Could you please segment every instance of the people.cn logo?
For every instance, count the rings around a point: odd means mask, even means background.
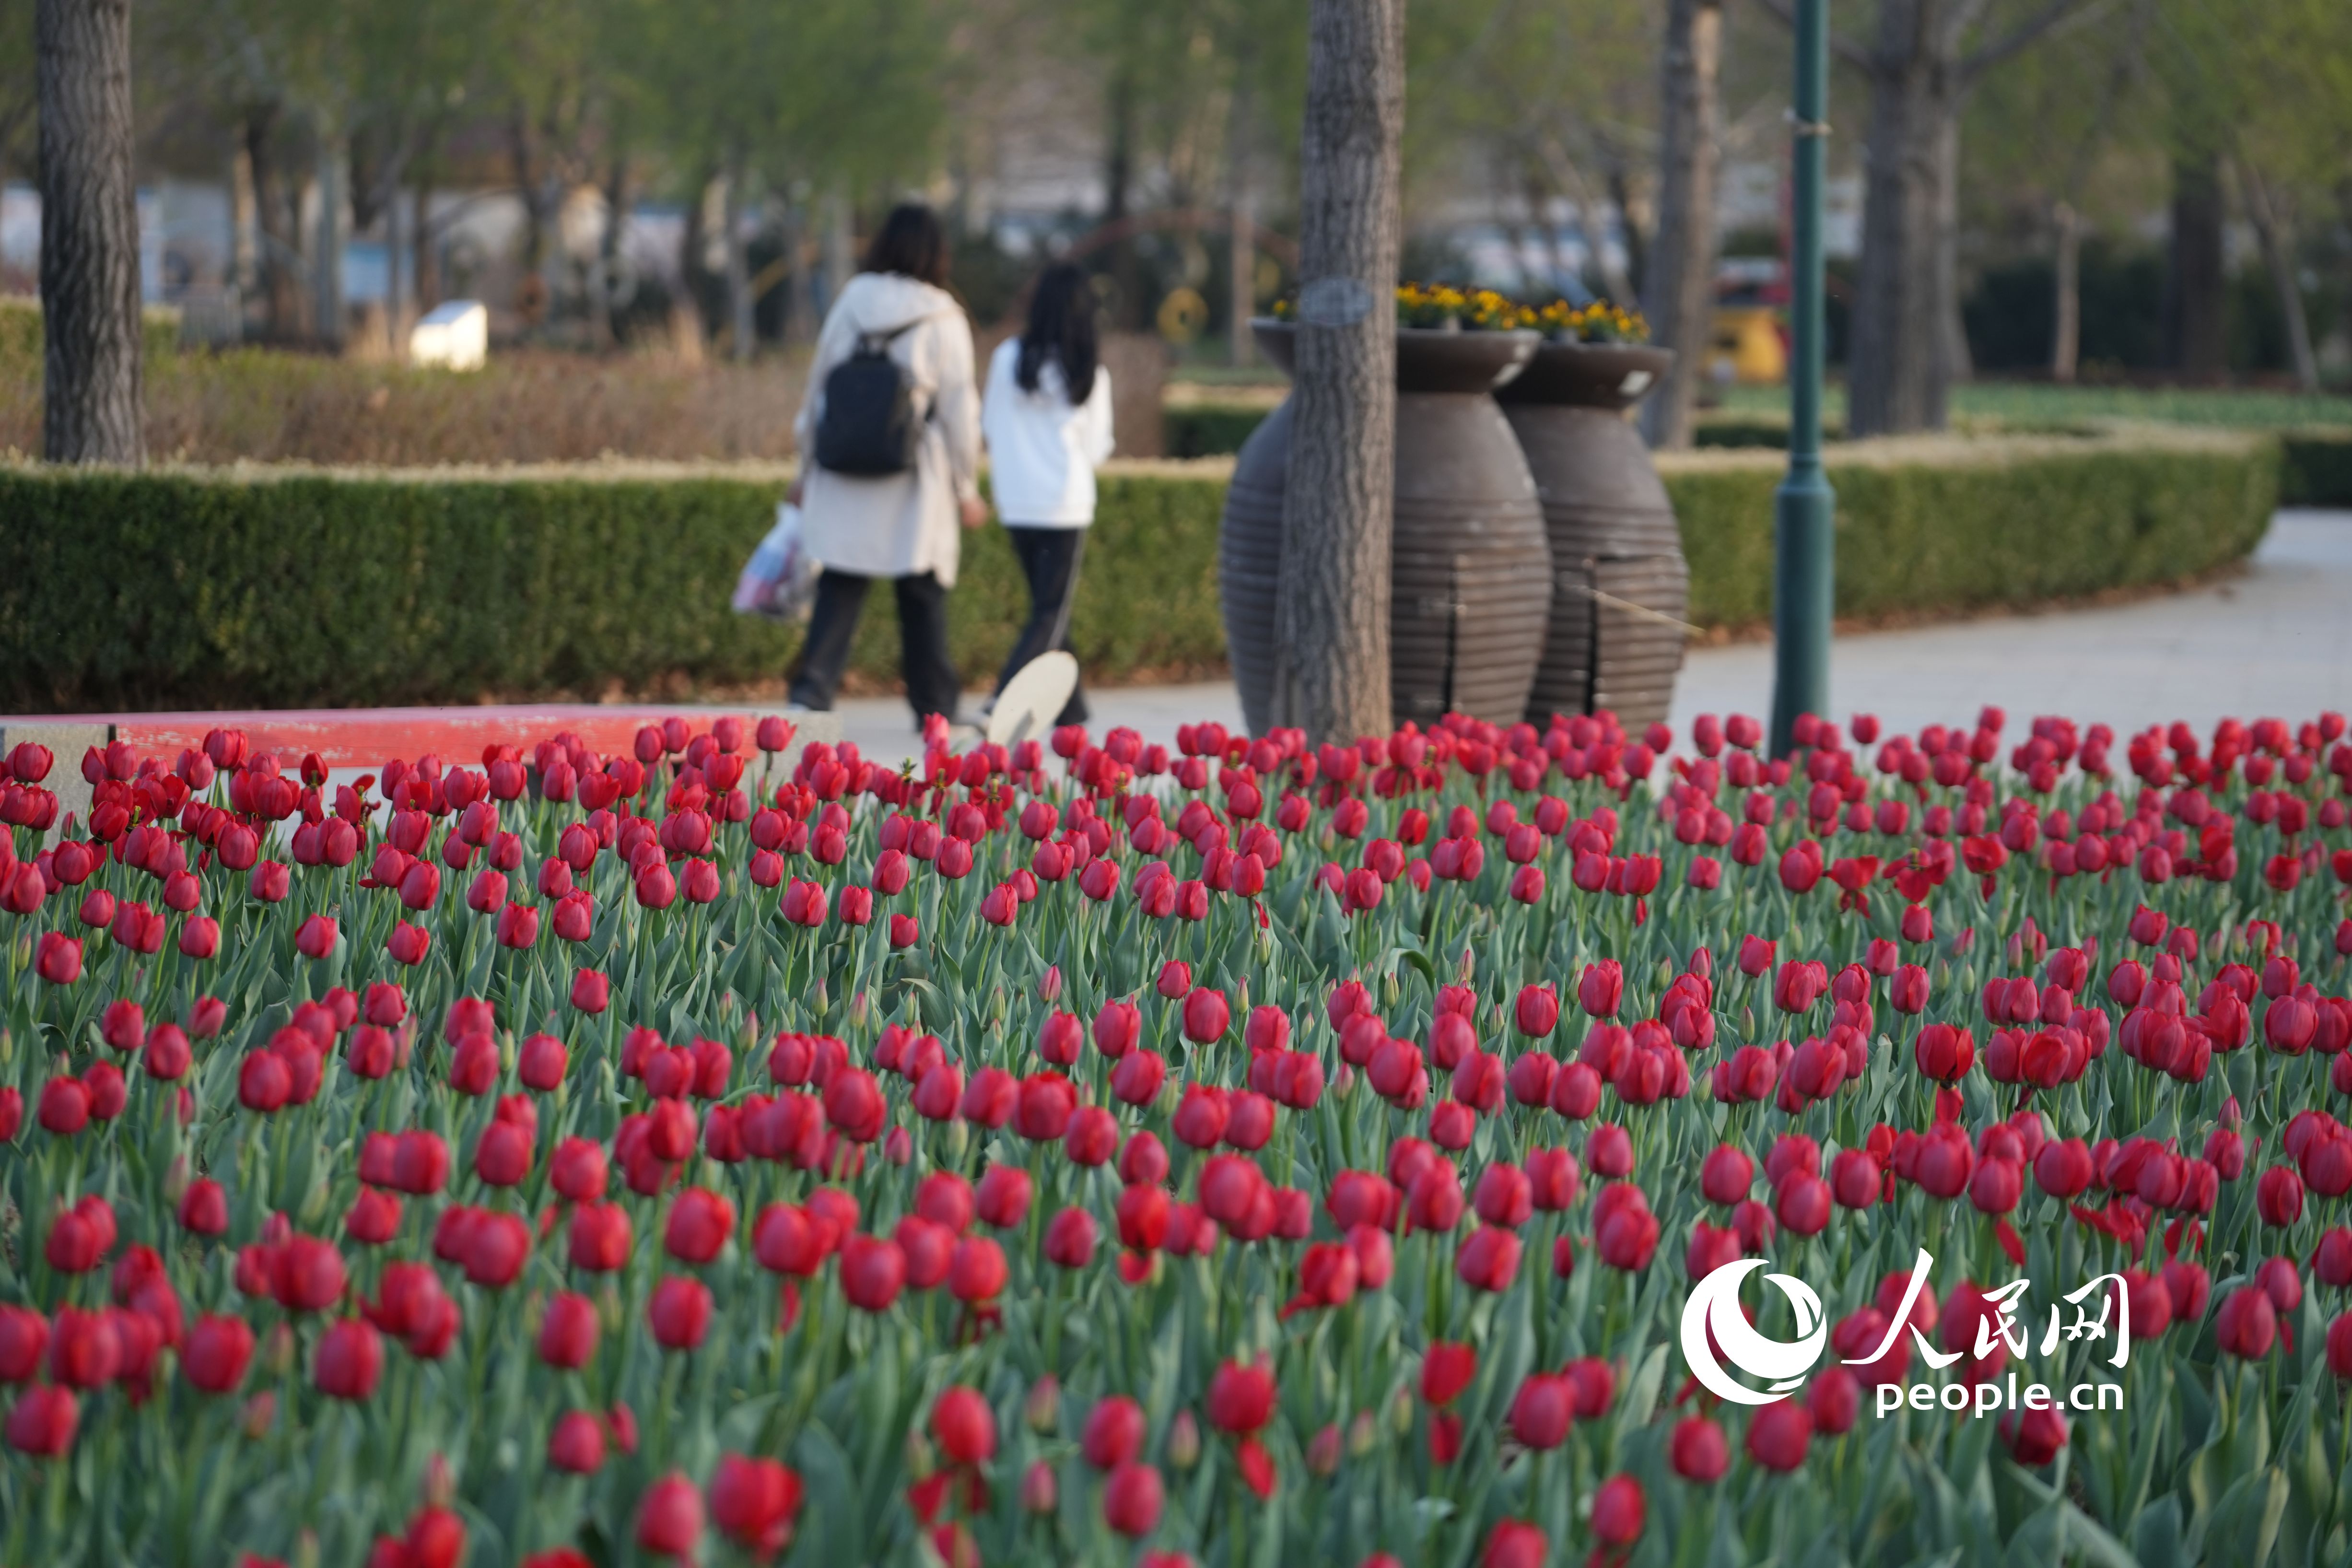
[[[1775,1340],[1759,1333],[1742,1310],[1738,1298],[1740,1284],[1750,1272],[1766,1266],[1761,1258],[1742,1258],[1716,1268],[1699,1281],[1685,1304],[1680,1326],[1681,1349],[1691,1373],[1706,1388],[1727,1401],[1751,1405],[1770,1405],[1800,1388],[1827,1346],[1828,1326],[1820,1297],[1805,1282],[1786,1274],[1768,1273],[1763,1279],[1779,1289],[1790,1302],[1801,1337],[1792,1342]],[[1717,1359],[1717,1351],[1738,1370],[1768,1384],[1760,1392],[1732,1378]]]

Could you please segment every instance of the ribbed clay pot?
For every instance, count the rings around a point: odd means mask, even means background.
[[[1549,553],[1534,479],[1491,390],[1518,369],[1535,347],[1533,334],[1399,329],[1391,599],[1391,708],[1394,720],[1428,725],[1452,710],[1502,723],[1516,722],[1528,707],[1549,610]],[[1221,527],[1220,578],[1230,654],[1246,720],[1255,733],[1271,725],[1276,661],[1276,602],[1293,406],[1287,398],[1251,434],[1237,458]],[[1293,367],[1294,326],[1261,319],[1252,323],[1260,352],[1286,373]]]
[[[1666,717],[1685,650],[1681,622],[1687,617],[1688,571],[1671,503],[1640,435],[1624,414],[1661,382],[1672,363],[1672,351],[1635,345],[1549,343],[1496,395],[1538,486],[1550,545],[1553,573],[1549,630],[1526,717],[1540,725],[1555,711],[1573,715],[1608,708],[1633,731]]]

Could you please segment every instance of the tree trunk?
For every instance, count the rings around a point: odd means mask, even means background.
[[[2053,327],[2050,368],[2052,381],[2060,384],[2072,384],[2077,376],[2080,332],[2080,215],[2071,202],[2062,200],[2053,205],[2053,218],[2055,230]]]
[[[737,363],[749,363],[755,345],[755,323],[748,261],[748,246],[743,231],[744,192],[748,180],[748,162],[740,152],[730,161],[724,207],[726,278],[730,325],[730,355]]]
[[[1684,449],[1692,444],[1698,390],[1705,380],[1717,250],[1715,207],[1720,136],[1718,79],[1722,14],[1720,0],[1671,0],[1663,62],[1661,177],[1656,231],[1644,265],[1643,307],[1655,342],[1676,352],[1674,365],[1641,416],[1645,437],[1657,448]]]
[[[1963,85],[1953,37],[1936,0],[1882,0],[1870,81],[1863,248],[1851,335],[1848,431],[1857,437],[1943,428],[1947,419],[1948,382],[1956,367],[1952,324],[1955,315],[1954,195],[1944,189],[1956,165]]]
[[[1639,300],[1646,287],[1649,262],[1646,239],[1636,213],[1636,201],[1631,173],[1622,158],[1612,154],[1607,180],[1611,202],[1618,212],[1626,256],[1626,270],[1630,282],[1627,300]]]
[[[1301,257],[1292,444],[1286,482],[1277,613],[1279,648],[1274,702],[1276,722],[1305,728],[1310,742],[1344,742],[1391,729],[1390,631],[1395,395],[1393,292],[1400,239],[1400,164],[1404,101],[1403,0],[1312,0],[1300,181]]]
[[[2297,273],[2292,218],[2260,174],[2249,162],[2238,160],[2239,179],[2272,281],[2279,300],[2291,363],[2299,390],[2311,395],[2320,391],[2318,369]]]
[[[589,292],[597,344],[604,348],[617,347],[619,337],[615,319],[615,281],[620,270],[620,248],[628,210],[627,161],[625,154],[616,149],[611,159],[604,191],[604,221],[599,239],[596,276]]]
[[[814,269],[811,263],[810,204],[804,200],[790,202],[784,211],[784,231],[788,266],[788,306],[785,317],[785,341],[795,345],[814,342],[822,318],[818,310]]]
[[[1249,321],[1255,310],[1255,279],[1254,211],[1250,165],[1254,104],[1246,79],[1239,79],[1234,88],[1227,135],[1229,305],[1228,341],[1230,364],[1246,367],[1252,361],[1253,344]],[[1236,63],[1237,75],[1247,72],[1247,55]]]
[[[416,309],[420,316],[435,308],[440,301],[441,284],[436,234],[430,215],[434,192],[432,159],[420,157],[413,195],[413,249],[412,268]]]
[[[299,254],[290,195],[283,185],[271,144],[280,109],[274,102],[247,109],[243,124],[244,141],[252,180],[257,244],[257,285],[265,301],[266,332],[272,341],[285,342],[301,335],[301,303],[297,265]]]
[[[2186,380],[2217,381],[2226,377],[2226,281],[2223,246],[2224,212],[2215,157],[2208,153],[2175,157],[2166,314],[2171,363]]]
[[[1123,68],[1111,83],[1111,125],[1107,155],[1105,225],[1118,224],[1128,217],[1133,175],[1136,93]],[[1139,254],[1131,236],[1123,235],[1112,240],[1108,259],[1114,294],[1112,317],[1118,329],[1142,331],[1149,324],[1150,311],[1145,300]]]
[[[42,205],[39,268],[44,329],[44,456],[56,463],[142,463],[140,245],[134,184],[130,0],[39,0],[37,11],[39,188]]]
[[[338,136],[322,129],[317,160],[319,204],[312,279],[316,336],[324,345],[339,350],[344,342],[342,279],[348,174],[345,150]]]
[[[248,306],[259,292],[259,226],[251,159],[241,140],[234,143],[227,170],[231,213],[228,281],[243,306]]]

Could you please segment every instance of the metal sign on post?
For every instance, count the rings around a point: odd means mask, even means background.
[[[1805,711],[1826,717],[1833,599],[1834,497],[1822,463],[1822,397],[1823,373],[1823,269],[1822,230],[1828,59],[1827,0],[1798,0],[1792,141],[1791,352],[1790,364],[1790,432],[1787,474],[1775,494],[1776,551],[1774,591],[1775,679],[1770,734],[1772,755],[1785,755],[1792,747],[1795,719]]]

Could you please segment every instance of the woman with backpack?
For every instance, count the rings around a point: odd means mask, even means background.
[[[947,288],[951,253],[942,226],[929,207],[909,203],[894,208],[870,243],[860,270],[843,286],[823,323],[795,431],[803,465],[791,494],[802,510],[805,547],[824,565],[800,661],[791,680],[791,702],[814,711],[832,708],[868,587],[876,577],[892,581],[901,628],[903,678],[918,726],[932,713],[955,721],[961,685],[947,647],[946,595],[955,584],[960,554],[959,529],[982,526],[988,513],[979,493],[980,405],[970,324],[960,302]]]
[[[1112,395],[1108,373],[1098,362],[1096,298],[1088,277],[1075,265],[1061,262],[1046,268],[1035,284],[1024,331],[997,347],[988,370],[982,423],[990,455],[992,498],[1031,589],[1030,617],[1001,672],[995,690],[1001,695],[1014,675],[1042,653],[1069,649],[1069,624],[1081,558],[1097,500],[1095,470],[1113,450]],[[1083,723],[1088,715],[1082,691],[1075,688],[1056,724]]]

